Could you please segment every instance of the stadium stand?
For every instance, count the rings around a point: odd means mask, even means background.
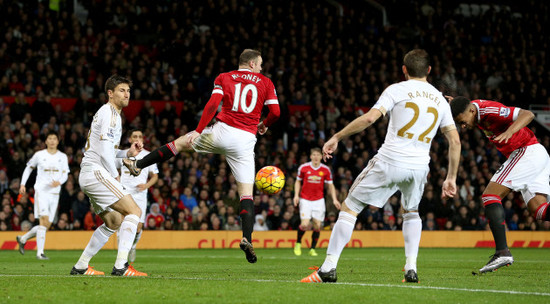
[[[236,58],[242,49],[252,47],[262,51],[264,62],[263,72],[273,80],[281,103],[282,117],[265,136],[259,136],[256,153],[257,169],[267,164],[281,167],[287,177],[286,188],[279,195],[269,196],[258,193],[254,196],[257,214],[263,214],[269,229],[297,229],[300,217],[292,205],[293,187],[298,165],[307,160],[310,147],[319,147],[336,131],[369,108],[388,84],[402,80],[401,61],[404,53],[415,47],[425,48],[432,56],[432,71],[429,80],[445,94],[495,100],[528,109],[531,104],[550,105],[549,87],[550,71],[546,50],[548,45],[549,5],[543,1],[528,0],[529,5],[504,0],[502,5],[466,4],[455,1],[414,1],[380,0],[386,15],[352,0],[337,1],[342,9],[334,9],[333,2],[313,1],[133,1],[75,1],[62,2],[59,10],[52,10],[42,1],[1,1],[3,35],[0,39],[0,157],[0,190],[2,194],[0,230],[19,230],[36,221],[32,212],[33,194],[19,196],[19,181],[26,162],[34,152],[44,147],[43,135],[53,129],[60,134],[61,148],[69,157],[71,173],[62,191],[55,229],[95,229],[102,222],[91,210],[86,197],[82,198],[77,181],[85,138],[93,114],[105,100],[104,81],[113,73],[129,76],[134,82],[132,97],[136,104],[125,123],[125,130],[136,128],[144,131],[146,148],[150,150],[195,128],[203,108],[211,93],[214,77],[237,66]],[[182,154],[159,166],[160,180],[149,192],[149,202],[158,204],[160,212],[150,213],[155,225],[147,229],[234,229],[238,222],[235,182],[224,161],[219,156]],[[479,197],[487,182],[503,161],[503,157],[478,130],[461,133],[463,151],[459,175],[460,195],[453,200],[441,201],[439,192],[446,172],[446,143],[440,136],[433,142],[431,171],[421,206],[424,228],[430,230],[483,230],[488,229]],[[343,201],[354,178],[374,154],[385,136],[387,120],[382,120],[374,127],[344,141],[331,163],[339,199]],[[360,214],[356,229],[381,230],[400,230],[399,198],[396,194],[383,209],[369,208]],[[512,194],[503,201],[509,230],[550,230],[549,226],[530,217],[519,195]],[[532,122],[531,127],[545,148],[550,148],[550,137],[546,129]],[[328,209],[325,227],[330,230],[335,220],[335,209]]]

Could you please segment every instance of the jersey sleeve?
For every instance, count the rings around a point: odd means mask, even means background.
[[[303,172],[303,166],[300,166],[298,169],[297,180],[303,180],[304,175]]]
[[[116,129],[117,118],[114,111],[111,107],[106,107],[102,109],[110,109],[102,111],[98,118],[99,118],[98,124],[100,129],[100,141],[108,141],[114,143],[115,139]]]
[[[450,109],[450,105],[449,104],[445,102],[442,107],[441,116],[442,116],[440,126],[440,130],[445,131],[451,130],[452,129],[456,129],[456,125],[452,116],[452,113]]]
[[[150,166],[150,173],[157,174],[159,173],[159,170],[157,165],[156,163]]]
[[[276,90],[273,83],[270,79],[266,79],[268,80],[268,82],[266,90],[266,98],[264,104],[264,105],[279,104],[278,99],[276,92]]]
[[[37,154],[39,153],[35,153],[27,163],[22,175],[21,180],[21,185],[25,185],[32,172],[38,165],[38,158]]]
[[[476,100],[475,102],[479,108],[480,118],[491,121],[512,122],[516,120],[519,114],[520,108],[512,107],[505,106],[504,104],[494,101],[488,101]]]
[[[333,183],[333,179],[331,170],[327,167],[326,169],[326,173],[324,182],[330,184],[331,184]]]
[[[392,91],[393,85],[391,85],[383,91],[383,92],[376,103],[373,107],[374,108],[380,110],[385,117],[386,113],[392,110],[395,104],[395,99],[392,95]]]
[[[64,184],[68,179],[68,177],[70,170],[68,164],[68,158],[66,154],[63,154],[62,157],[63,161],[61,173],[61,179],[59,180],[60,184]]]

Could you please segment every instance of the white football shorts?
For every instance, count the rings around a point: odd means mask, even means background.
[[[550,158],[545,148],[540,144],[529,145],[515,150],[496,172],[491,179],[491,181],[504,186],[521,193],[526,204],[538,193],[544,194],[550,196]]]
[[[59,193],[52,193],[47,191],[39,190],[35,190],[34,215],[37,219],[42,216],[48,216],[49,223],[54,221],[58,206],[59,200]]]
[[[96,214],[100,214],[107,211],[114,211],[109,206],[115,203],[129,193],[124,188],[121,183],[111,176],[106,169],[99,166],[92,165],[82,166],[79,177],[79,184],[84,193],[88,196]]]
[[[308,219],[306,220],[313,219],[317,220],[323,222],[325,218],[326,207],[324,198],[318,200],[312,201],[300,198],[299,202],[300,218],[301,220]]]
[[[355,212],[360,213],[366,205],[370,205],[382,208],[390,197],[398,190],[402,192],[401,199],[401,203],[405,211],[417,211],[419,203],[422,197],[429,170],[428,166],[424,169],[407,169],[394,166],[381,160],[374,156],[356,179],[350,189],[348,196],[345,201],[346,205]]]
[[[251,133],[228,125],[222,122],[218,122],[213,125],[205,129],[195,141],[192,148],[197,152],[202,153],[212,153],[225,155],[228,164],[237,182],[248,184],[254,184],[255,172],[254,147],[257,140],[255,135]]]

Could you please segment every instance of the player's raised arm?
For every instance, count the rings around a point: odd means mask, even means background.
[[[494,141],[502,143],[508,143],[508,141],[513,135],[526,126],[533,120],[535,116],[534,113],[528,110],[520,109],[517,119],[509,126],[507,130],[496,137]]]
[[[332,158],[332,154],[337,148],[338,142],[344,138],[362,131],[371,125],[379,119],[383,114],[379,109],[372,108],[366,113],[359,117],[358,117],[337,133],[327,141],[323,147],[323,157],[325,161],[328,159]]]

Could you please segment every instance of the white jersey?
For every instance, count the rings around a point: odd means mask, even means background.
[[[142,169],[140,174],[137,176],[132,176],[129,170],[124,166],[122,166],[122,159],[117,159],[117,167],[121,169],[121,183],[125,188],[133,197],[136,201],[141,200],[147,200],[147,191],[139,191],[136,185],[142,184],[146,184],[148,180],[150,173],[157,174],[159,173],[158,166],[154,164]],[[150,153],[150,152],[144,149],[136,157],[136,159],[141,159]],[[129,150],[124,150],[125,154]]]
[[[83,159],[81,163],[81,167],[88,166],[100,166],[107,170],[115,179],[118,175],[115,163],[122,132],[122,127],[121,116],[111,104],[107,103],[98,110],[94,116],[88,135]]]
[[[37,172],[36,181],[34,185],[34,190],[55,194],[60,194],[61,185],[54,187],[50,186],[52,182],[57,181],[61,184],[65,183],[67,180],[69,172],[68,159],[65,153],[58,151],[52,155],[46,149],[36,152],[28,162],[21,178],[21,184],[24,185],[27,181],[32,171],[36,168]]]
[[[430,160],[429,151],[432,140],[436,134],[438,127],[445,131],[456,128],[448,102],[438,90],[427,82],[416,80],[408,80],[388,86],[373,107],[378,109],[384,114],[391,113],[385,140],[378,152],[379,158],[389,163],[398,163],[402,168],[417,169],[426,168]]]

